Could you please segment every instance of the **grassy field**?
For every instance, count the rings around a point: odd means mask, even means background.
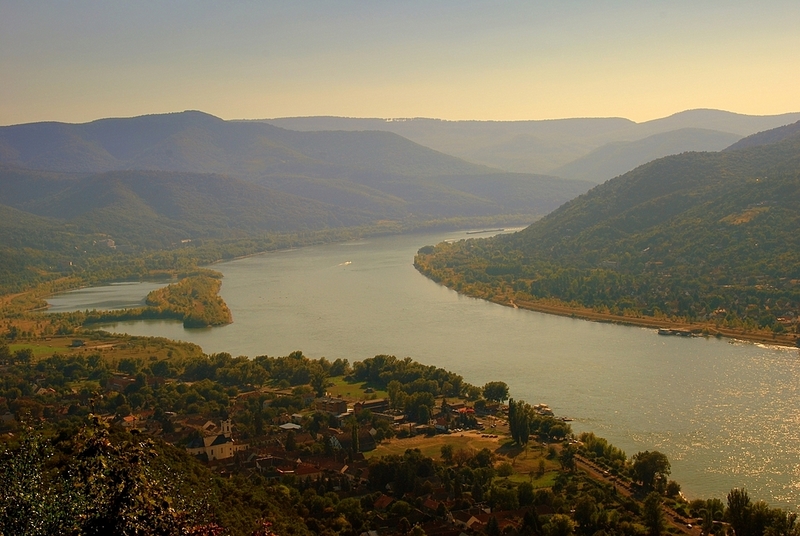
[[[91,380],[81,380],[83,381],[69,382],[66,385],[77,393],[80,393],[84,391],[90,393],[101,392],[102,388],[101,384],[99,382]]]
[[[75,349],[69,347],[72,342],[72,338],[58,338],[47,341],[35,341],[27,343],[20,343],[10,344],[9,348],[11,352],[15,352],[19,350],[28,349],[32,350],[34,357],[44,357],[58,353],[69,353]]]
[[[349,382],[342,376],[329,378],[331,384],[326,389],[331,397],[336,397],[340,396],[343,398],[357,400],[361,400],[373,398],[388,398],[388,394],[385,390],[381,390],[364,382]],[[366,390],[372,388],[373,392],[367,394]]]
[[[486,447],[497,455],[497,463],[508,462],[512,464],[514,472],[508,479],[514,482],[531,482],[536,488],[552,486],[557,476],[560,466],[556,459],[547,459],[547,448],[540,445],[535,446],[531,445],[524,450],[514,444],[507,436],[485,437],[487,433],[466,432],[462,434],[437,435],[430,437],[422,435],[404,439],[395,439],[382,443],[375,450],[365,453],[365,457],[370,458],[396,454],[401,455],[408,449],[419,449],[423,455],[441,460],[441,446],[452,445],[456,451],[460,449],[479,451]],[[539,477],[540,461],[544,462],[544,474]]]
[[[383,443],[376,449],[364,455],[368,457],[378,457],[393,454],[402,454],[408,449],[418,449],[425,455],[433,458],[440,459],[441,447],[446,444],[454,445],[455,450],[464,449],[472,449],[479,451],[484,448],[488,448],[493,452],[497,450],[499,446],[498,438],[483,438],[480,433],[467,432],[460,434],[437,435],[430,437],[422,435],[404,439],[394,439]]]
[[[44,339],[36,339],[20,343],[14,343],[9,345],[10,352],[14,352],[21,349],[32,349],[35,358],[42,358],[57,354],[67,355],[81,353],[87,354],[97,352],[101,352],[121,359],[127,357],[133,358],[164,359],[168,357],[185,357],[203,354],[202,350],[196,345],[186,343],[153,338],[152,339],[127,337],[97,340],[88,339],[78,335],[67,337],[55,337]],[[71,347],[74,339],[83,340],[85,345],[78,347]]]

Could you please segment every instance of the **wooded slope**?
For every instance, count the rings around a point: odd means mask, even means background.
[[[795,329],[800,303],[800,133],[790,134],[773,143],[714,153],[687,153],[657,160],[597,187],[570,202],[517,234],[438,246],[433,254],[418,256],[418,265],[426,274],[469,292],[471,287],[518,291],[530,298],[554,298],[620,314],[675,317],[713,322],[741,328]]]

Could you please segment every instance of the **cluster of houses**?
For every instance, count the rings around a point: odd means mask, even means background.
[[[308,400],[309,411],[305,413],[284,414],[276,418],[273,424],[278,432],[277,447],[256,449],[237,439],[233,423],[229,420],[217,424],[200,418],[187,418],[175,421],[175,434],[163,436],[168,441],[192,433],[193,437],[186,446],[187,452],[217,465],[226,460],[241,467],[243,463],[254,463],[253,468],[264,476],[283,476],[290,473],[301,476],[316,475],[315,471],[324,469],[318,463],[315,468],[295,463],[297,456],[287,455],[284,449],[289,432],[297,449],[317,444],[320,433],[330,445],[329,450],[333,459],[343,458],[341,454],[373,450],[377,445],[377,430],[369,423],[376,419],[385,421],[396,430],[402,428],[411,433],[448,433],[459,423],[464,422],[465,417],[474,419],[475,410],[460,402],[451,404],[443,403],[430,423],[408,423],[407,429],[404,415],[400,412],[391,410],[389,400],[384,398],[358,401],[351,404],[344,398],[326,396]],[[324,429],[313,434],[302,426],[310,412],[326,412],[339,427]],[[369,410],[371,419],[358,427],[358,449],[351,449],[352,434],[341,429],[352,417],[356,417]],[[122,424],[131,427],[143,426],[146,431],[146,415],[138,414]],[[124,389],[126,378],[115,379]]]
[[[402,533],[403,518],[411,526],[419,526],[428,536],[463,536],[471,534],[484,534],[493,517],[501,534],[519,530],[523,524],[527,509],[507,510],[494,510],[484,503],[455,498],[452,490],[448,490],[437,476],[432,476],[425,479],[420,487],[426,491],[421,495],[410,493],[400,497],[394,497],[388,493],[382,493],[373,501],[372,508],[377,514],[375,521],[377,528],[368,534],[374,536]],[[546,505],[533,506],[536,515],[553,515],[555,511],[552,506]],[[400,500],[411,506],[410,511],[398,510],[393,507]]]
[[[388,399],[363,400],[351,403],[342,398],[328,396],[319,398],[307,396],[305,414],[281,415],[272,422],[273,426],[268,434],[251,442],[238,435],[233,419],[215,421],[199,416],[180,417],[172,413],[165,414],[172,426],[165,427],[163,417],[157,422],[153,410],[138,411],[121,419],[108,415],[107,420],[116,420],[123,427],[152,434],[174,444],[183,445],[189,454],[198,458],[219,474],[248,474],[279,482],[291,477],[296,485],[319,488],[320,484],[343,497],[364,495],[369,481],[369,464],[361,452],[376,448],[376,431],[372,424],[375,419],[387,421],[395,429],[423,433],[449,433],[466,421],[477,422],[476,417],[504,410],[504,406],[494,404],[476,409],[461,402],[443,403],[436,408],[430,423],[407,423],[401,412],[391,410]],[[492,512],[486,505],[456,498],[435,475],[423,484],[424,491],[421,495],[395,496],[389,488],[374,501],[373,509],[377,514],[377,527],[371,535],[395,534],[403,518],[412,525],[419,525],[428,535],[455,536],[480,532],[491,522],[497,524],[501,531],[520,528],[525,511]],[[305,429],[309,414],[324,412],[331,416],[328,424],[350,422],[365,411],[370,411],[370,418],[358,427],[358,448],[353,448],[353,433],[325,425],[315,433]],[[110,392],[124,392],[136,379],[124,374],[116,374],[109,378],[106,387]],[[552,414],[544,404],[536,408],[541,414]],[[401,500],[407,503],[405,510],[392,507]],[[2,421],[13,419],[13,414],[0,415]],[[320,449],[320,435],[324,438],[325,450]],[[293,444],[290,448],[287,444],[290,434]]]

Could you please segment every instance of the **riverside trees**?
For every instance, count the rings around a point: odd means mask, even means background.
[[[500,381],[491,381],[484,385],[483,390],[483,396],[488,400],[496,402],[502,402],[509,398],[509,389],[507,383]]]
[[[666,477],[670,474],[671,470],[670,464],[667,457],[663,453],[656,451],[646,451],[635,454],[632,458],[633,464],[631,469],[636,480],[640,482],[647,489],[652,489],[659,486],[660,483],[666,484]]]
[[[517,401],[510,399],[509,403],[508,418],[509,429],[513,440],[522,447],[528,443],[530,434],[537,434],[544,438],[562,440],[572,432],[570,426],[561,420],[549,415],[543,415],[537,412],[533,407],[521,400]]]

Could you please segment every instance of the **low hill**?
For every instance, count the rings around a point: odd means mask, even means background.
[[[592,189],[517,234],[436,247],[432,253],[419,254],[416,265],[425,273],[468,294],[533,300],[556,299],[559,303],[580,305],[602,313],[706,323],[731,329],[748,330],[767,329],[779,333],[795,330],[800,311],[800,134],[793,134],[776,143],[714,153],[687,153],[656,160]]]
[[[740,135],[711,130],[692,128],[685,128],[657,134],[640,140],[611,142],[582,157],[554,170],[553,174],[561,177],[585,180],[596,183],[600,183],[629,171],[643,164],[662,157],[689,151],[720,151],[740,139]]]
[[[643,137],[658,133],[687,128],[700,128],[732,133],[741,136],[746,136],[758,132],[776,128],[800,120],[800,113],[789,113],[773,115],[750,115],[712,109],[694,109],[676,113],[666,117],[640,123],[635,128],[639,137]]]
[[[85,234],[78,231],[76,226],[51,218],[38,216],[0,204],[0,291],[15,290],[53,278],[52,272],[69,273],[73,262],[82,257],[87,248],[102,252],[103,248],[97,246],[98,241],[102,241],[106,236]]]

